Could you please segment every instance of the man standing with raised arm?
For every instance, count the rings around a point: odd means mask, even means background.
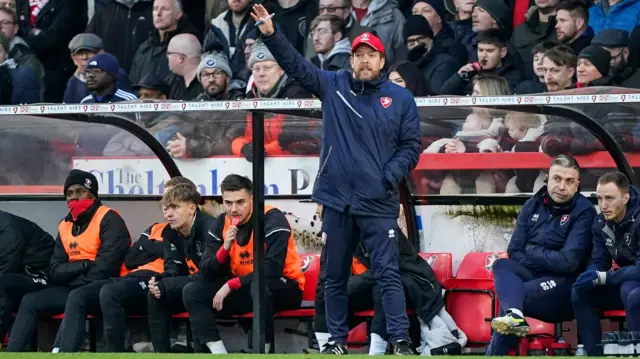
[[[325,260],[326,271],[325,296],[328,328],[331,338],[322,351],[327,354],[348,354],[345,345],[348,332],[347,314],[348,310],[347,285],[352,257],[356,244],[361,240],[370,256],[373,273],[382,290],[382,300],[387,322],[387,330],[396,355],[414,355],[408,334],[409,324],[403,287],[399,277],[396,226],[399,205],[398,184],[417,164],[420,144],[419,116],[413,96],[406,90],[387,81],[380,73],[385,63],[383,46],[380,39],[370,33],[364,33],[353,41],[350,62],[352,71],[325,72],[319,69],[299,55],[283,34],[276,31],[267,11],[262,5],[255,5],[252,14],[262,34],[262,40],[285,73],[321,100],[323,113],[323,139],[319,172],[315,184],[312,199],[324,205],[322,231],[326,235]]]

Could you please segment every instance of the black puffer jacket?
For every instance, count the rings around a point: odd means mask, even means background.
[[[153,4],[153,0],[115,0],[114,2],[95,14],[91,20],[87,27],[86,32],[95,34],[103,40],[105,52],[112,54],[117,58],[120,65],[125,71],[129,72],[131,68],[133,59],[136,51],[145,40],[149,37],[149,33],[154,31],[152,15]]]
[[[143,76],[150,73],[164,79],[168,77],[171,73],[168,66],[168,61],[166,51],[170,41],[175,35],[189,33],[194,35],[200,39],[201,37],[195,28],[184,15],[179,22],[176,30],[165,34],[164,38],[160,41],[159,33],[156,29],[150,34],[148,39],[141,44],[134,56],[129,76],[132,84],[138,83]]]
[[[35,223],[23,218],[4,211],[0,211],[0,273],[17,273],[30,275],[35,277],[44,278],[48,275],[48,269],[55,242],[52,236],[41,228]]]

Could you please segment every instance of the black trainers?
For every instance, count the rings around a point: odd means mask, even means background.
[[[416,354],[411,346],[411,344],[405,341],[399,341],[393,345],[393,354],[396,355],[416,355]]]
[[[530,328],[528,324],[525,319],[521,316],[517,314],[510,311],[507,311],[504,316],[494,318],[491,323],[492,329],[500,334],[505,335],[513,335],[521,337],[525,337],[529,332]]]
[[[329,343],[325,344],[322,350],[322,354],[337,355],[347,355],[348,353],[347,349],[346,348],[343,344],[336,342],[327,342]]]

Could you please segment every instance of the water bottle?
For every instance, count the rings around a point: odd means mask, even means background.
[[[634,349],[633,338],[630,332],[620,332],[620,339],[618,342],[618,350],[619,356],[633,357],[634,353]]]
[[[584,348],[584,345],[580,344],[579,344],[576,351],[575,356],[587,356],[587,354]]]
[[[619,332],[608,332],[604,334],[602,342],[603,350],[604,355],[608,357],[615,357],[619,355],[619,349],[618,345],[619,337]]]

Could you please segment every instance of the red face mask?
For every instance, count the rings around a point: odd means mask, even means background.
[[[78,216],[84,212],[94,203],[94,199],[83,199],[81,200],[73,200],[69,202],[68,203],[68,207],[74,221],[77,220]]]

